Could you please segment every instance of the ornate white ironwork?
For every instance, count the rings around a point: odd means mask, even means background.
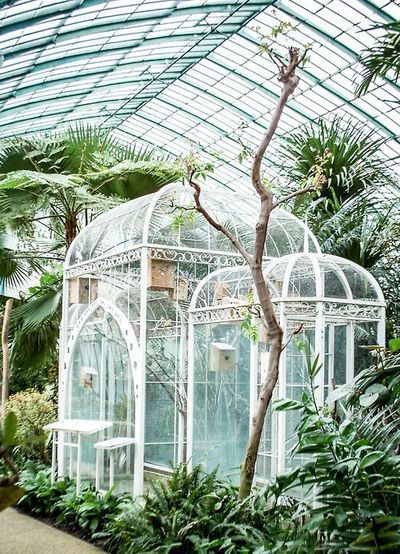
[[[242,257],[235,254],[200,251],[186,250],[170,247],[166,248],[160,247],[148,247],[149,258],[183,262],[198,263],[233,267],[243,265],[244,261]],[[92,260],[68,268],[65,273],[66,278],[77,277],[89,273],[96,273],[109,268],[126,264],[140,259],[140,253],[143,246],[139,246],[131,250]]]
[[[353,318],[360,319],[358,318],[377,320],[381,318],[381,307],[376,305],[342,303],[324,302],[324,313],[327,315],[332,315],[349,318]]]
[[[140,260],[141,252],[141,248],[136,247],[135,249],[128,251],[116,254],[104,258],[91,260],[79,265],[73,266],[66,270],[65,273],[66,278],[76,277],[90,273],[97,273],[110,268],[126,264],[132,261]]]
[[[215,265],[230,266],[234,267],[238,265],[244,265],[244,259],[240,256],[234,254],[224,253],[214,253],[207,251],[200,251],[190,250],[190,247],[186,250],[174,248],[150,247],[149,250],[149,257],[155,259],[160,259],[181,262],[185,262],[209,264]]]
[[[284,305],[285,313],[288,315],[294,314],[297,315],[311,315],[315,316],[316,312],[316,306],[317,306],[316,302],[294,301],[292,302],[285,302]]]
[[[212,308],[208,310],[193,312],[193,317],[192,321],[196,324],[205,323],[219,322],[224,321],[244,321],[243,312],[239,308],[235,307],[220,307],[216,308]]]

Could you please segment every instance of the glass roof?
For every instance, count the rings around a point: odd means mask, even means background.
[[[165,187],[158,192],[125,203],[101,215],[81,231],[72,244],[65,264],[70,265],[100,257],[105,257],[124,252],[143,244],[182,248],[189,252],[193,250],[221,252],[238,255],[236,249],[225,236],[211,227],[203,216],[189,210],[194,204],[192,191],[190,187],[176,183]],[[259,209],[259,201],[257,196],[236,194],[233,199],[231,193],[225,188],[212,184],[206,184],[202,193],[202,203],[216,220],[227,227],[251,253],[254,245],[254,229]],[[276,209],[272,212],[268,230],[265,255],[269,257],[276,257],[298,252],[308,248],[312,251],[319,251],[317,240],[311,232],[299,219],[284,210]],[[177,226],[177,216],[184,216]]]
[[[359,54],[383,32],[376,25],[400,19],[399,0],[237,0],[63,0],[7,0],[0,9],[1,45],[4,62],[0,70],[0,137],[63,128],[80,120],[111,129],[120,140],[130,142],[136,140],[153,145],[173,154],[180,154],[190,149],[189,141],[195,141],[206,159],[214,152],[222,153],[214,175],[215,180],[235,190],[248,187],[248,168],[237,159],[241,148],[237,136],[250,145],[257,145],[279,93],[273,62],[259,51],[259,32],[266,36],[279,20],[294,22],[293,42],[301,45],[313,43],[310,63],[300,71],[301,83],[285,111],[278,132],[283,134],[320,116],[350,116],[363,122],[388,139],[383,151],[394,164],[399,155],[398,144],[400,121],[395,113],[400,87],[388,79],[377,81],[366,95],[354,99],[355,84],[359,76]]]
[[[363,268],[354,263],[336,256],[325,254],[303,252],[267,262],[265,266],[264,275],[269,287],[273,300],[295,301],[316,300],[338,302],[359,302],[363,303],[385,305],[384,297],[379,285],[371,274]],[[191,309],[215,308],[221,305],[248,305],[248,293],[254,289],[254,285],[250,270],[246,267],[241,268],[226,268],[215,271],[206,277],[198,286],[191,302]]]

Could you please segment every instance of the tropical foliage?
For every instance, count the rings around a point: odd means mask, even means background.
[[[243,500],[238,500],[236,487],[218,477],[215,471],[206,475],[198,465],[190,473],[185,465],[175,468],[170,479],[151,482],[142,501],[135,502],[126,495],[117,501],[110,492],[104,497],[97,497],[95,492],[85,486],[80,495],[76,495],[74,485],[67,479],[50,486],[48,470],[22,473],[22,481],[27,493],[20,502],[21,508],[37,515],[51,515],[56,523],[70,525],[76,530],[83,530],[86,537],[100,542],[105,551],[124,554],[161,552],[177,554],[202,553],[297,553],[301,554],[355,552],[398,552],[400,547],[400,502],[398,492],[400,481],[400,436],[399,413],[400,387],[400,354],[391,355],[373,368],[363,371],[352,384],[338,388],[331,393],[324,406],[320,406],[316,396],[320,363],[318,358],[314,359],[308,344],[297,343],[307,360],[308,380],[300,400],[280,399],[274,407],[278,410],[297,410],[301,416],[297,429],[298,443],[293,452],[294,456],[302,455],[304,462]]]
[[[376,81],[378,77],[383,78],[387,77],[392,78],[395,82],[398,81],[400,74],[400,21],[394,21],[382,26],[386,32],[374,45],[362,53],[360,62],[363,64],[361,71],[362,80],[357,89],[357,94],[362,95],[368,90],[372,83]]]
[[[371,200],[371,195],[387,193],[387,186],[396,184],[388,165],[387,159],[380,152],[384,139],[375,135],[374,131],[370,130],[360,123],[355,123],[350,120],[345,122],[337,117],[329,121],[320,118],[316,123],[305,126],[283,138],[280,153],[281,162],[279,168],[290,185],[296,190],[318,173],[319,184],[315,193],[300,196],[294,201],[293,212],[300,216],[308,215],[308,221],[314,229],[318,229],[320,222],[337,213],[345,203],[356,199],[362,202],[366,199]]]
[[[363,551],[367,552],[398,551],[400,544],[400,503],[398,493],[400,481],[400,457],[396,454],[400,440],[399,411],[398,405],[399,390],[400,357],[389,358],[382,368],[365,371],[358,376],[352,389],[347,385],[336,390],[328,397],[326,407],[320,408],[317,401],[315,381],[320,368],[318,359],[313,361],[308,346],[302,345],[308,360],[309,384],[300,401],[281,402],[279,408],[287,410],[298,410],[302,417],[297,429],[298,441],[295,453],[310,456],[309,461],[292,472],[292,486],[301,486],[303,497],[310,505],[304,528],[315,533],[321,551],[332,552]],[[313,497],[316,503],[311,504]]]
[[[10,410],[0,423],[0,512],[6,508],[16,503],[23,495],[25,491],[18,485],[19,473],[12,457],[12,450],[16,443],[17,424],[18,424],[16,415]]]
[[[0,212],[11,227],[37,232],[41,229],[46,229],[62,249],[69,245],[81,227],[87,223],[94,215],[109,208],[119,202],[153,192],[162,186],[177,179],[181,174],[179,168],[165,160],[156,157],[153,151],[120,145],[107,131],[81,126],[64,133],[31,138],[15,137],[4,142],[0,148]]]
[[[323,252],[331,253],[351,260],[369,270],[378,280],[385,293],[388,304],[389,331],[392,331],[400,317],[397,287],[399,281],[400,269],[398,253],[400,244],[399,222],[397,208],[398,184],[381,150],[385,140],[360,124],[334,119],[329,122],[320,119],[315,125],[306,126],[283,138],[280,154],[282,161],[279,168],[284,179],[294,189],[300,188],[313,179],[318,178],[317,190],[313,193],[300,196],[292,203],[291,210],[297,215],[305,219],[317,237]]]

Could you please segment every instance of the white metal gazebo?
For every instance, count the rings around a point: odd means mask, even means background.
[[[261,378],[268,354],[268,344],[258,317],[260,309],[253,297],[254,288],[249,270],[244,268],[224,268],[205,277],[194,292],[189,311],[189,337],[188,454],[193,463],[202,463],[210,469],[217,467],[227,473],[237,473],[244,453]],[[368,352],[358,347],[373,344],[385,345],[385,303],[381,289],[375,279],[363,268],[351,262],[332,255],[305,252],[285,256],[266,262],[265,277],[270,289],[280,323],[284,331],[284,343],[289,341],[282,354],[279,381],[274,396],[299,399],[305,387],[305,358],[290,338],[294,334],[308,341],[315,356],[319,356],[322,368],[318,376],[317,395],[322,406],[330,388],[350,381],[356,373],[371,363]],[[298,419],[297,412],[275,414],[269,409],[258,459],[256,476],[261,482],[297,463],[289,455],[295,440],[294,431]],[[258,341],[252,342],[244,332],[243,323],[249,312],[259,331]]]
[[[61,348],[58,430],[51,427],[58,436],[58,473],[94,482],[103,490],[113,481],[119,489],[142,493],[144,477],[151,473],[161,474],[170,471],[171,465],[186,459],[187,425],[187,311],[194,290],[204,277],[224,267],[240,267],[244,262],[229,241],[214,229],[198,214],[175,219],[193,205],[192,189],[181,184],[164,186],[159,192],[126,203],[98,217],[81,232],[72,244],[66,260]],[[243,197],[216,185],[205,184],[202,200],[217,220],[223,223],[251,250],[254,237],[253,227],[258,211],[258,200],[250,194]],[[317,253],[319,249],[316,239],[301,221],[283,210],[275,210],[270,222],[265,254],[266,260],[303,251],[306,244]],[[98,431],[88,433],[88,421],[92,422],[89,427]],[[111,424],[99,430],[103,423]]]

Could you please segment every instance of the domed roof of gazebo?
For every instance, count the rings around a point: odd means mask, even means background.
[[[157,192],[125,203],[99,216],[85,228],[74,240],[67,257],[67,265],[73,265],[80,262],[121,253],[142,245],[178,248],[187,251],[210,251],[231,254],[237,253],[235,248],[225,236],[211,227],[202,215],[189,209],[194,206],[192,189],[179,183],[175,183],[164,187]],[[203,187],[202,202],[217,221],[224,225],[251,251],[254,240],[254,228],[258,217],[259,201],[253,194],[239,195],[221,186],[208,184]],[[295,216],[281,209],[275,209],[271,215],[266,246],[266,257],[277,257],[302,251],[306,241],[310,250],[319,251],[318,242],[310,230]],[[181,214],[183,217],[179,225],[177,218]]]

